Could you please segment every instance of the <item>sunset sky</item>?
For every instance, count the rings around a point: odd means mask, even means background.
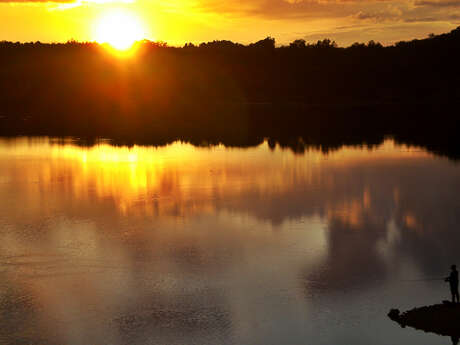
[[[226,39],[243,43],[253,42],[271,35],[280,44],[285,44],[299,37],[311,42],[328,37],[345,46],[357,41],[366,42],[372,39],[388,44],[401,40],[426,37],[430,33],[437,34],[450,31],[460,25],[460,0],[254,0],[170,0],[166,1],[144,0],[121,1],[103,0],[57,0],[48,2],[40,0],[0,0],[0,40],[53,42],[74,39],[80,41],[101,41],[108,35],[131,35],[138,39],[144,38],[152,40],[165,41],[172,45],[181,45],[187,42],[199,42]],[[106,23],[126,17],[117,25]]]

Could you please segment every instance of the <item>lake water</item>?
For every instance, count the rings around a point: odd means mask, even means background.
[[[247,149],[227,148],[220,146],[206,148],[178,143],[163,147],[116,147],[104,142],[91,147],[78,146],[74,142],[41,138],[0,139],[0,344],[185,344],[355,344],[452,344],[449,338],[400,327],[385,316],[391,308],[405,309],[439,302],[450,297],[447,283],[433,280],[418,281],[446,276],[452,263],[460,263],[460,165],[417,148],[396,145],[391,139],[374,148],[346,147],[327,153],[312,149],[300,155],[277,147],[272,151],[267,144]]]

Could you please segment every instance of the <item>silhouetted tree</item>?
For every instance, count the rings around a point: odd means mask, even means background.
[[[289,46],[292,48],[305,48],[306,46],[306,41],[303,39],[298,39],[296,40],[292,42],[291,42]]]
[[[368,48],[383,48],[383,45],[382,47],[381,43],[373,41],[374,40],[370,40],[367,45]]]
[[[271,37],[268,37],[255,43],[249,45],[249,47],[257,48],[262,49],[275,49],[275,39]]]
[[[337,48],[337,45],[335,41],[331,41],[330,39],[323,39],[322,41],[320,40],[317,41],[316,46],[318,48]]]
[[[97,43],[71,41],[59,44],[0,42],[0,134],[84,135],[163,141],[186,137],[194,141],[237,143],[257,142],[266,137],[275,138],[284,145],[297,147],[298,143],[292,145],[292,138],[300,138],[309,143],[326,139],[331,142],[352,141],[364,137],[381,138],[388,133],[407,142],[421,143],[435,151],[449,152],[449,156],[455,156],[459,125],[458,113],[460,92],[460,27],[450,32],[425,39],[402,42],[386,47],[373,41],[366,44],[356,43],[347,48],[340,48],[328,38],[309,45],[300,38],[288,46],[276,47],[274,39],[270,37],[252,44],[244,45],[225,40],[204,43],[197,46],[188,42],[183,48],[171,47],[163,42],[141,41],[138,54],[127,62],[120,62]],[[436,138],[428,143],[426,138]],[[417,122],[417,131],[412,130]]]

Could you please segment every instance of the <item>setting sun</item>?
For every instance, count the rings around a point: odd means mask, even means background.
[[[107,43],[117,50],[126,50],[132,47],[135,42],[144,38],[145,38],[145,33],[141,24],[141,21],[135,16],[127,12],[119,11],[106,14],[99,20],[96,26],[96,41],[100,43]]]

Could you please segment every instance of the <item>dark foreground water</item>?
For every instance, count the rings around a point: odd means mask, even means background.
[[[24,138],[0,141],[0,344],[249,344],[419,344],[452,344],[449,338],[401,328],[385,316],[391,307],[405,309],[438,302],[448,297],[448,286],[441,281],[419,279],[444,277],[454,261],[460,264],[460,166],[445,158],[439,158],[420,149],[396,145],[391,140],[374,149],[346,148],[327,154],[312,150],[300,155],[281,149],[270,150],[267,144],[251,149],[199,148],[179,143],[164,147],[115,147],[105,144],[89,147],[79,147],[70,142]]]

